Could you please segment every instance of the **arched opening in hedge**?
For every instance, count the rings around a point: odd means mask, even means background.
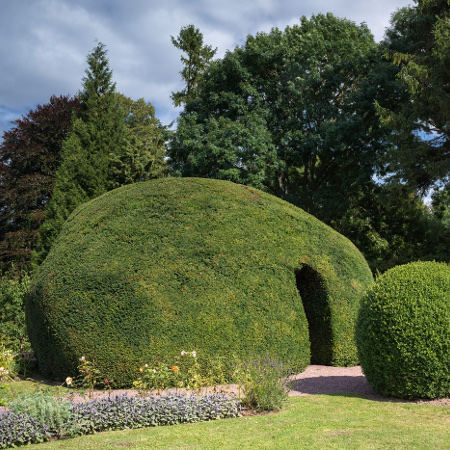
[[[302,301],[308,323],[310,340],[311,358],[311,363],[329,365],[332,359],[332,340],[331,315],[327,292],[322,278],[319,273],[305,264],[301,269],[295,269],[296,285]]]

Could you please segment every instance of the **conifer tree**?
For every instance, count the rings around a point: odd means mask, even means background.
[[[172,45],[186,53],[186,57],[181,55],[181,60],[184,65],[183,69],[180,73],[187,86],[181,91],[172,93],[172,100],[177,107],[195,97],[199,80],[215,54],[217,50],[208,45],[203,45],[203,35],[200,30],[192,24],[181,28],[179,35],[175,38],[171,36]]]
[[[62,162],[56,174],[55,190],[46,212],[46,219],[41,227],[39,246],[34,258],[38,264],[45,257],[68,215],[81,203],[98,196],[117,186],[116,173],[111,163],[125,153],[128,143],[128,131],[123,110],[118,103],[106,50],[104,44],[99,43],[87,57],[88,67],[79,96],[82,106],[81,115],[74,121],[72,132],[62,145]]]

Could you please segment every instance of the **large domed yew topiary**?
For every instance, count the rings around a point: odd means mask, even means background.
[[[361,295],[372,279],[367,263],[351,242],[310,215],[286,202],[258,190],[219,180],[170,178],[129,185],[108,193],[81,206],[70,216],[54,246],[35,277],[26,306],[29,334],[43,374],[57,379],[72,374],[81,354],[96,362],[103,376],[114,379],[117,385],[128,385],[135,377],[138,364],[160,360],[169,361],[183,349],[194,349],[201,355],[236,355],[244,358],[249,355],[269,353],[301,370],[310,362],[310,335],[312,360],[317,363],[347,365],[355,363],[354,325]]]
[[[384,273],[368,291],[362,303],[357,323],[356,337],[361,365],[369,383],[379,394],[403,398],[434,398],[450,396],[450,266],[444,263],[428,262],[417,262],[395,267]]]

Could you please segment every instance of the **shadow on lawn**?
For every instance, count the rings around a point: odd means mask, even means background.
[[[351,397],[357,397],[380,402],[405,402],[409,403],[411,401],[399,399],[383,397],[375,393],[364,376],[322,376],[318,377],[313,377],[295,380],[291,382],[291,391],[300,394],[307,394],[311,395],[318,394],[333,395]]]

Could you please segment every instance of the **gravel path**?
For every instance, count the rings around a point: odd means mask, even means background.
[[[344,394],[348,393],[353,394],[374,395],[374,392],[367,382],[366,378],[363,374],[360,366],[350,367],[336,367],[317,365],[310,365],[304,372],[293,377],[292,389],[289,394],[293,396],[301,395],[324,394]]]
[[[368,383],[362,371],[360,366],[348,367],[336,367],[317,365],[310,365],[304,372],[293,377],[294,380],[289,395],[294,396],[321,394],[355,394],[362,397],[376,401],[400,402],[425,404],[445,406],[450,406],[450,398],[431,400],[410,401],[383,397],[375,393]]]

